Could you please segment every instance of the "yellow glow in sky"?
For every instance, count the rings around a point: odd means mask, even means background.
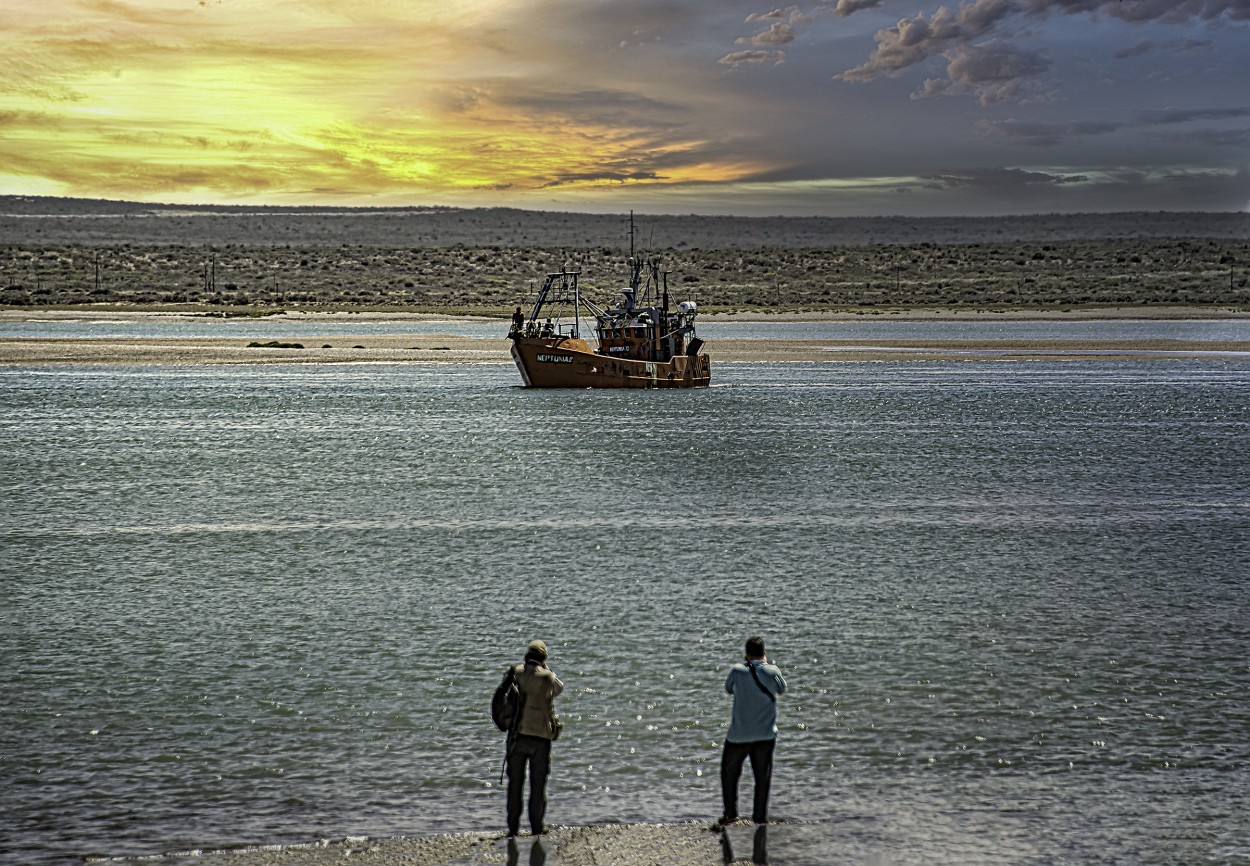
[[[517,11],[522,4],[486,0],[457,2],[226,0],[45,0],[0,6],[0,192],[177,201],[331,201],[349,203],[486,199],[490,192],[577,191],[621,182],[663,184],[735,179],[759,167],[709,161],[698,153],[703,143],[688,129],[645,128],[637,112],[626,118],[578,97],[590,80],[577,72],[579,57]],[[629,99],[628,82],[616,81],[611,98]]]

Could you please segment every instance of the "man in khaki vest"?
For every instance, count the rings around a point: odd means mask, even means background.
[[[521,697],[520,718],[515,738],[507,758],[508,791],[507,796],[507,831],[510,838],[518,834],[524,794],[524,784],[528,766],[530,781],[528,814],[531,831],[535,836],[545,834],[546,784],[550,768],[551,743],[559,735],[554,725],[554,699],[563,691],[563,684],[546,665],[548,653],[546,644],[541,640],[534,640],[528,646],[524,662],[513,669]]]

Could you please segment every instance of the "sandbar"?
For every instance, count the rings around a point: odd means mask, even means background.
[[[0,328],[0,365],[190,365],[372,363],[405,364],[512,364],[502,322],[499,337],[479,338],[453,334],[343,334],[317,330],[322,322],[447,321],[447,317],[415,314],[286,314],[277,318],[307,329],[264,346],[247,337],[48,337],[6,336]],[[714,363],[740,363],[1003,360],[1061,360],[1224,359],[1250,356],[1250,340],[1102,339],[1032,340],[1020,339],[709,339],[706,347]],[[1203,309],[1152,309],[1149,316],[1128,308],[1074,313],[1019,311],[948,314],[941,317],[931,311],[902,311],[891,315],[905,320],[974,321],[991,317],[995,320],[1069,320],[1250,318],[1247,312]],[[133,321],[188,318],[174,314],[136,312],[42,311],[0,311],[0,322]],[[835,312],[758,316],[713,317],[710,321],[864,321],[860,314]]]

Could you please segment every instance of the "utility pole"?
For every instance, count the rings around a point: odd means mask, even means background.
[[[203,266],[203,287],[205,292],[215,292],[216,283],[215,282],[215,273],[216,259],[215,254],[210,257],[210,260],[205,262]]]

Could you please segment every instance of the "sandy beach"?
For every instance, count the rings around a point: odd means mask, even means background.
[[[333,363],[511,364],[508,340],[500,338],[476,338],[450,334],[388,334],[329,335],[316,329],[320,322],[396,321],[395,315],[373,317],[355,314],[285,314],[275,318],[308,326],[306,332],[271,345],[236,337],[178,338],[40,338],[0,336],[0,365],[96,364],[101,365],[171,364],[182,365]],[[749,362],[946,361],[959,360],[1114,359],[1223,357],[1250,354],[1250,341],[1125,340],[1011,340],[916,339],[884,341],[856,339],[772,339],[768,340],[710,340],[708,348],[715,363]],[[0,311],[0,322],[29,322],[177,320],[177,315],[140,312],[99,314],[82,311],[9,311]],[[1153,308],[1148,316],[1134,310],[1110,309],[1078,313],[1071,319],[1160,318],[1250,318],[1250,314],[1228,311],[1171,309],[1166,317]],[[846,313],[807,314],[787,316],[739,316],[736,321],[857,321],[863,317]],[[1063,313],[962,313],[945,319],[966,322],[977,318],[1014,319],[1054,319]],[[891,313],[890,318],[934,320],[937,315],[923,311]],[[408,320],[438,320],[434,317],[409,313]]]

